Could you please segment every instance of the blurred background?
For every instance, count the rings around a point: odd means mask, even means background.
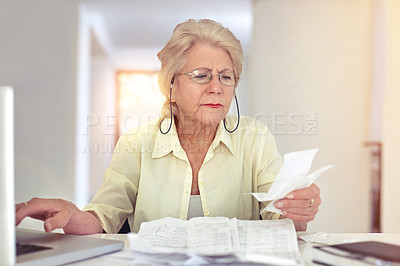
[[[35,196],[65,198],[82,207],[90,200],[100,185],[117,139],[125,130],[158,117],[162,100],[155,77],[160,66],[156,54],[167,42],[175,26],[189,18],[211,18],[226,26],[240,39],[245,51],[244,70],[237,92],[241,114],[252,116],[268,125],[275,136],[280,154],[303,149],[320,148],[313,165],[313,169],[329,164],[335,166],[315,182],[320,186],[323,201],[318,216],[309,226],[309,231],[340,232],[400,232],[400,137],[399,103],[400,97],[400,1],[396,0],[179,0],[164,1],[160,0],[57,0],[0,0],[0,85],[11,86],[15,89],[15,172],[16,202],[26,201]],[[23,223],[24,227],[42,228],[42,224],[26,219]]]

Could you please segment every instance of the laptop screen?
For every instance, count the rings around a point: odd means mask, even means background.
[[[7,265],[11,265],[15,264],[15,221],[14,198],[14,95],[12,87],[0,87],[0,213],[1,217],[0,218],[0,259]]]

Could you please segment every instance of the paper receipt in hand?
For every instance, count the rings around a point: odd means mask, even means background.
[[[267,193],[250,193],[260,202],[271,201],[259,214],[268,211],[282,214],[281,210],[275,208],[274,203],[278,200],[284,198],[286,195],[294,190],[302,189],[311,185],[317,178],[321,174],[333,166],[331,165],[325,166],[309,174],[310,168],[318,149],[311,149],[302,151],[292,152],[284,155],[284,160],[283,165],[275,180]]]

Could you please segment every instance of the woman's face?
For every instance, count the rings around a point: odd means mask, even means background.
[[[176,103],[178,120],[188,122],[196,123],[202,126],[216,126],[225,117],[229,110],[234,93],[235,86],[231,86],[223,85],[219,80],[218,75],[214,75],[209,83],[199,84],[193,81],[190,75],[180,74],[183,73],[189,73],[198,69],[209,69],[213,75],[230,69],[233,73],[233,64],[229,55],[225,50],[211,47],[207,45],[196,45],[190,49],[187,58],[187,62],[178,74],[175,78],[172,101]]]

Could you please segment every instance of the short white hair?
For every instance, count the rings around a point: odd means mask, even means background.
[[[230,30],[219,23],[208,19],[202,19],[198,20],[190,19],[176,26],[170,39],[164,47],[158,54],[158,57],[161,62],[161,68],[158,74],[158,82],[160,91],[165,98],[161,112],[161,117],[160,121],[166,117],[170,117],[170,87],[173,81],[174,76],[179,72],[186,63],[188,51],[194,46],[198,44],[204,44],[225,50],[230,56],[233,64],[233,72],[240,77],[242,71],[243,51],[240,41],[236,38]],[[176,115],[176,105],[172,102],[172,113]]]

